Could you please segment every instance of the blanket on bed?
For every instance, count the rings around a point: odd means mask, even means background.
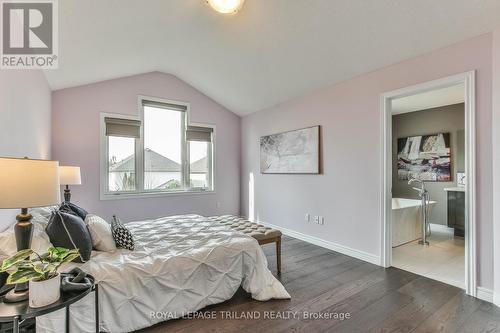
[[[119,250],[113,253],[101,252],[94,252],[90,261],[79,266],[94,276],[99,283],[100,322],[101,330],[109,332],[126,332],[147,327],[168,319],[177,318],[210,305],[222,302],[231,298],[241,285],[256,300],[264,301],[273,298],[287,299],[291,297],[282,285],[271,273],[267,267],[267,260],[257,241],[252,238],[199,215],[181,215],[145,221],[127,223],[136,241],[135,251]],[[93,301],[90,297],[71,307],[72,331],[89,332],[93,331]],[[53,315],[53,321],[47,320],[50,316],[37,321],[37,327],[42,330],[58,332],[57,315]],[[163,317],[153,314],[163,313]]]

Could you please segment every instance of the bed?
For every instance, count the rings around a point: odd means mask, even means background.
[[[93,275],[99,283],[100,323],[101,330],[107,332],[126,332],[148,327],[163,321],[180,317],[208,306],[230,299],[241,285],[255,299],[261,301],[272,299],[287,299],[291,297],[279,281],[273,276],[267,267],[267,260],[257,241],[253,238],[207,218],[197,215],[183,215],[144,221],[127,223],[136,240],[135,251],[119,250],[111,253],[94,251],[90,261],[78,265],[87,272]],[[71,332],[92,332],[94,327],[92,314],[93,309],[92,296],[71,307]],[[58,332],[64,321],[64,313],[57,313],[37,319],[37,331]]]

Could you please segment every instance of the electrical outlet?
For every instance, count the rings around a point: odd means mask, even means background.
[[[322,216],[314,216],[314,222],[319,225],[324,225],[324,217]]]
[[[308,213],[306,214],[305,215],[305,220],[306,222],[310,222],[311,221],[310,214]]]

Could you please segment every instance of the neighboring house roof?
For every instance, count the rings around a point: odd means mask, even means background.
[[[204,157],[190,164],[190,172],[193,173],[204,173],[208,172],[208,170],[207,157]]]
[[[178,163],[150,149],[145,149],[145,172],[181,172],[181,165]],[[134,156],[132,155],[110,167],[110,172],[131,172],[135,169],[134,160]]]
[[[181,172],[181,165],[178,163],[150,149],[146,149],[145,154],[145,172]],[[110,172],[131,172],[135,169],[134,160],[134,156],[130,155],[121,161],[110,167]],[[191,173],[206,173],[208,170],[207,158],[205,157],[191,163],[190,168]]]

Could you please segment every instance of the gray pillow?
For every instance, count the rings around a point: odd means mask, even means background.
[[[60,211],[71,214],[79,216],[82,220],[85,220],[86,216],[88,213],[86,210],[70,202],[62,202],[60,206]]]
[[[92,241],[90,233],[84,221],[79,216],[59,211],[54,211],[46,227],[46,232],[48,235],[52,244],[56,247],[61,247],[69,249],[78,249],[80,253],[80,258],[75,259],[75,262],[84,262],[90,259],[92,248]]]

